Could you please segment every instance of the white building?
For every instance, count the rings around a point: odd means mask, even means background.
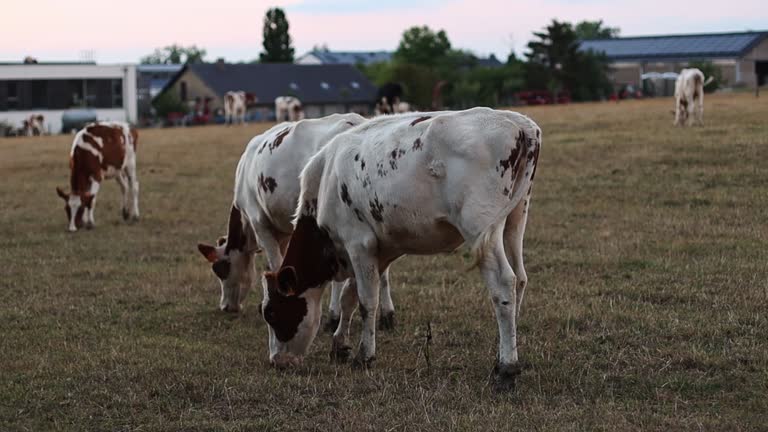
[[[31,114],[42,114],[45,118],[45,127],[49,133],[61,133],[62,115],[66,110],[73,108],[86,108],[95,112],[99,120],[115,120],[137,122],[137,87],[136,66],[127,64],[107,65],[99,65],[92,63],[0,63],[0,121],[5,121],[19,127]]]

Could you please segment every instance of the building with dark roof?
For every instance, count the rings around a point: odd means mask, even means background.
[[[764,85],[768,76],[768,31],[698,34],[634,37],[581,41],[580,50],[590,50],[604,53],[611,62],[613,67],[612,79],[617,86],[628,85],[641,85],[641,74],[676,72],[686,67],[690,62],[705,61],[711,62],[721,70],[726,86],[747,86]]]
[[[376,63],[385,63],[391,61],[392,57],[392,52],[382,51],[337,51],[321,50],[315,49],[303,55],[296,59],[295,63],[308,65],[313,64],[329,64],[368,65]]]
[[[228,64],[220,62],[208,64],[186,64],[165,86],[158,96],[172,91],[184,102],[189,103],[197,98],[203,99],[210,98],[210,107],[215,110],[223,107],[223,96],[229,91],[243,91],[253,94],[258,99],[251,110],[257,118],[266,119],[274,117],[274,100],[279,96],[296,96],[302,101],[306,118],[316,118],[334,113],[357,112],[365,115],[370,113],[376,94],[376,87],[358,70],[353,66],[345,64],[315,65],[301,65],[286,63],[256,64]]]

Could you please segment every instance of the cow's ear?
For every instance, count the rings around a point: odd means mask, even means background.
[[[56,187],[56,189],[57,195],[66,201],[69,199],[69,195],[63,191],[60,187]]]
[[[279,271],[277,275],[278,289],[283,295],[289,296],[293,296],[297,295],[298,281],[298,277],[294,267],[292,266],[286,266]]]
[[[210,263],[214,263],[218,260],[218,256],[215,247],[213,246],[201,243],[198,243],[197,247],[199,251]]]

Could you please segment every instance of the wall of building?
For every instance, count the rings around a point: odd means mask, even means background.
[[[209,106],[212,111],[223,107],[223,100],[211,89],[195,74],[187,69],[175,82],[169,90],[182,100],[182,102],[191,103],[198,97],[203,100],[207,97],[211,98]],[[182,96],[182,84],[186,82],[186,101]]]
[[[742,58],[739,64],[743,84],[749,87],[755,87],[757,82],[757,77],[755,73],[755,61],[768,61],[768,38],[766,38]]]
[[[0,66],[0,81],[68,80],[113,79],[122,79],[122,108],[96,108],[91,110],[96,112],[99,120],[115,120],[126,121],[134,123],[137,119],[137,106],[136,67],[132,65],[58,64],[34,64],[30,65],[18,64]],[[0,119],[20,127],[25,119],[34,114],[40,114],[45,117],[46,129],[49,133],[61,133],[61,117],[65,109],[48,109],[42,107],[34,110],[25,109],[19,110],[0,111]]]

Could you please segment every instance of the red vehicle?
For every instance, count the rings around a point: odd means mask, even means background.
[[[527,105],[542,105],[554,103],[555,97],[553,93],[549,91],[539,90],[532,91],[525,91],[517,93],[517,99],[524,103]],[[570,92],[566,91],[562,91],[557,94],[556,104],[566,104],[571,102]]]

